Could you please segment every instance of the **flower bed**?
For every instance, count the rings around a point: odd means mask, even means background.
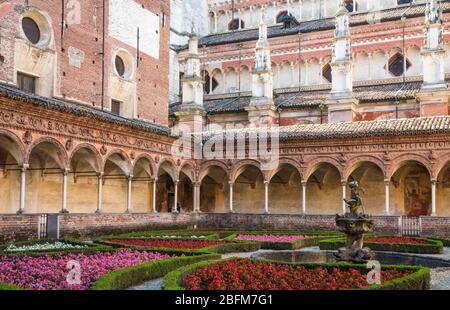
[[[14,253],[34,251],[45,251],[68,250],[72,250],[76,249],[79,250],[88,248],[88,245],[74,244],[58,241],[54,241],[56,242],[51,242],[39,243],[28,245],[16,245],[12,244],[6,247],[3,251],[6,253]]]
[[[428,289],[430,280],[429,271],[426,267],[384,266],[381,272],[382,285],[370,285],[367,280],[368,269],[362,265],[336,264],[321,264],[289,263],[269,261],[263,261],[248,259],[231,259],[224,261],[216,261],[204,262],[181,268],[168,274],[164,279],[163,288],[171,290],[183,289],[190,290],[330,290],[353,289]]]
[[[181,249],[199,249],[219,245],[225,244],[228,242],[226,241],[198,240],[163,240],[131,239],[114,239],[109,242],[140,247],[160,248]]]
[[[443,254],[443,244],[441,241],[428,238],[395,237],[387,236],[369,236],[364,238],[364,246],[370,248],[375,251],[387,251],[408,253],[431,254]],[[345,238],[334,238],[332,239],[324,239],[319,242],[319,246],[321,250],[336,250],[345,245]]]
[[[94,282],[104,275],[112,271],[123,268],[141,264],[150,261],[164,259],[170,257],[170,255],[153,252],[138,251],[127,249],[121,249],[115,252],[95,252],[90,254],[72,253],[45,255],[35,257],[18,255],[4,256],[0,256],[0,283],[18,286],[22,288],[37,290],[85,290],[90,289]],[[81,279],[80,284],[70,285],[67,281],[67,277],[69,272],[66,268],[69,261],[76,261],[80,263]]]
[[[261,248],[260,243],[251,241],[243,242],[235,242],[228,240],[165,240],[126,238],[104,238],[97,240],[97,243],[115,247],[126,247],[134,249],[140,249],[160,251],[178,254],[195,255],[209,253],[218,253],[251,252],[257,251]]]

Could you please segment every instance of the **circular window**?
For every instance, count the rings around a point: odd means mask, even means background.
[[[33,19],[29,17],[26,17],[22,19],[22,26],[24,33],[29,41],[33,44],[38,44],[41,38],[41,32],[38,25]]]
[[[123,78],[124,76],[125,78],[125,64],[123,60],[120,56],[116,55],[115,60],[115,64],[116,70],[119,76]]]

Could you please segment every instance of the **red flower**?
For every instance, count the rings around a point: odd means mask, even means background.
[[[245,259],[232,259],[200,268],[188,274],[183,283],[185,288],[189,290],[329,290],[352,289],[361,288],[369,285],[367,278],[367,273],[365,273],[353,268],[347,269],[343,269],[336,267],[328,269],[323,267],[308,269],[303,266],[296,265],[280,264],[268,262]],[[388,281],[409,274],[409,272],[400,272],[396,269],[382,270],[381,277],[383,281]]]

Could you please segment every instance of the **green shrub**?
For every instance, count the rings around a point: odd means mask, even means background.
[[[143,264],[119,270],[114,271],[104,276],[97,280],[91,290],[121,290],[144,283],[144,282],[159,278],[174,270],[183,266],[206,260],[217,259],[221,256],[217,254],[208,254],[204,255],[177,257],[148,262]]]
[[[364,242],[364,246],[368,247],[372,250],[377,251],[387,251],[407,253],[432,254],[443,254],[443,245],[442,241],[437,240],[428,238],[414,238],[416,239],[426,241],[426,244],[412,244],[390,243],[382,243]],[[321,250],[336,250],[340,248],[345,246],[345,239],[341,238],[335,238],[331,239],[326,239],[319,241],[319,246]]]
[[[18,286],[14,285],[12,285],[4,283],[0,283],[0,291],[5,291],[22,290],[26,290]]]
[[[406,276],[380,284],[370,285],[362,289],[366,290],[430,290],[430,270],[426,267],[390,265],[386,265],[381,269],[388,269],[395,268],[400,271],[411,271],[412,273]],[[164,278],[163,283],[163,290],[186,290],[182,285],[187,275],[195,270],[211,264],[217,263],[224,260],[210,260],[200,262],[190,265],[184,266],[167,274]],[[367,266],[359,264],[337,263],[314,263],[284,262],[269,260],[266,262],[303,266],[306,268],[311,269],[320,267],[329,269],[334,268],[338,268],[347,269],[351,268],[359,270],[361,272],[369,272]]]

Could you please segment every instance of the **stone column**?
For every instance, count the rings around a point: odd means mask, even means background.
[[[152,213],[156,214],[157,212],[158,214],[156,207],[156,203],[157,187],[157,183],[158,179],[156,178],[155,177],[152,181]]]
[[[385,180],[384,182],[385,188],[385,215],[390,215],[390,182],[389,180]]]
[[[179,182],[178,180],[174,182],[174,203],[172,207],[172,213],[178,213],[177,207],[178,201],[178,186]]]
[[[193,196],[194,200],[193,211],[197,213],[201,212],[200,211],[200,193],[201,183],[199,182],[197,182],[193,184],[194,188],[194,194],[193,192],[194,198]]]
[[[306,193],[307,181],[303,181],[301,182],[302,188],[302,214],[305,215],[306,213]]]
[[[371,80],[372,80],[372,78],[373,72],[372,74],[373,68],[373,55],[374,54],[370,53],[368,55],[368,79]]]
[[[26,172],[29,165],[25,164],[21,167],[20,176],[20,189],[19,208],[17,214],[23,214],[25,211],[25,205],[26,185]]]
[[[356,12],[356,0],[353,0],[353,12]]]
[[[214,12],[214,32],[217,33],[218,31],[218,16],[216,12]]]
[[[62,205],[60,213],[69,213],[67,209],[67,205],[68,187],[68,177],[69,169],[64,169],[63,172],[63,176],[62,195]]]
[[[344,199],[346,199],[346,193],[347,183],[346,181],[342,181],[342,206],[343,214],[347,213],[346,212],[346,203],[345,203]]]
[[[270,182],[268,181],[264,181],[265,193],[265,214],[269,214],[269,188]]]
[[[230,213],[234,213],[233,204],[233,182],[230,181],[229,184],[229,211]]]
[[[437,181],[435,180],[431,180],[431,184],[432,198],[432,216],[436,216],[436,189]]]
[[[102,195],[103,189],[103,178],[104,174],[103,173],[99,173],[97,174],[98,180],[98,195],[97,208],[96,213],[100,214],[100,213],[104,212],[102,210],[102,199],[103,193]]]
[[[132,183],[133,175],[129,175],[127,178],[127,208],[126,213],[132,213]]]

